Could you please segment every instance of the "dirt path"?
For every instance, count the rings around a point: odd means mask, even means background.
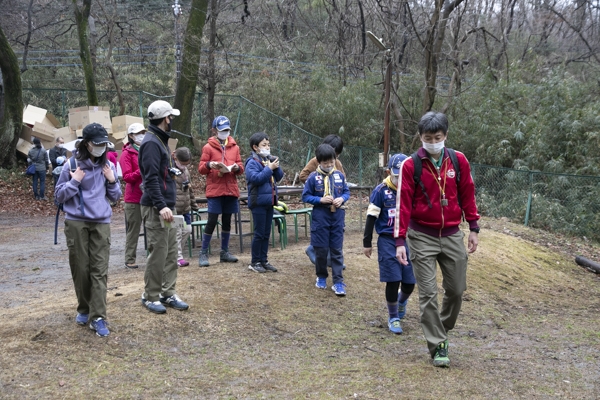
[[[143,286],[144,249],[140,240],[140,270],[127,270],[123,266],[125,232],[122,213],[113,216],[108,302],[111,337],[100,340],[88,329],[74,324],[75,304],[61,219],[57,245],[53,245],[54,217],[0,216],[0,305],[0,398],[212,398],[332,398],[380,399],[385,398],[481,398],[514,399],[547,398],[592,399],[600,395],[600,335],[600,278],[573,264],[576,252],[593,259],[599,255],[598,248],[582,240],[566,239],[499,220],[483,220],[479,251],[470,257],[467,290],[459,322],[450,337],[451,369],[441,370],[431,366],[421,331],[416,297],[411,298],[401,337],[388,333],[382,285],[378,280],[377,261],[362,256],[361,229],[355,219],[347,218],[345,254],[348,296],[341,300],[331,292],[314,289],[314,271],[304,254],[305,238],[295,245],[291,228],[288,249],[270,249],[270,261],[281,269],[277,274],[258,274],[247,271],[248,251],[240,255],[241,263],[198,268],[194,256],[191,267],[179,269],[178,291],[192,305],[188,313],[170,311],[164,316],[151,315],[138,302]]]

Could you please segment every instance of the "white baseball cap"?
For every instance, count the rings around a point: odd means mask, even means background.
[[[173,109],[171,105],[167,102],[162,100],[157,100],[149,105],[148,110],[148,118],[151,120],[161,119],[171,115],[178,116],[180,115],[180,111],[177,109]]]
[[[143,124],[139,123],[132,123],[128,128],[128,134],[136,134],[146,130],[146,129]]]

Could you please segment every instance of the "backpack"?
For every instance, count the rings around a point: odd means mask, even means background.
[[[57,238],[58,224],[60,212],[63,211],[63,203],[57,203],[55,199],[55,204],[57,205],[57,209],[55,221],[54,243],[56,246],[57,242]],[[73,156],[69,158],[68,162],[70,167],[70,171],[74,173],[77,168],[77,166],[76,161],[74,156]]]
[[[419,185],[427,200],[429,208],[433,208],[431,202],[423,184],[420,178],[422,173],[422,162],[421,158],[417,154],[415,151],[411,156],[414,164],[414,172],[413,177],[415,186]],[[457,189],[460,182],[461,176],[460,166],[457,158],[456,153],[453,149],[449,148],[445,148],[449,157],[450,158],[456,173],[456,179]],[[462,209],[461,203],[460,196],[457,196],[459,205]]]

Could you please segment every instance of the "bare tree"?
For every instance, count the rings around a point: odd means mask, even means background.
[[[90,17],[91,5],[92,0],[83,0],[83,3],[80,7],[77,0],[72,0],[77,28],[78,34],[78,39],[80,51],[80,58],[82,63],[86,87],[88,101],[88,105],[98,105],[98,98],[96,90],[95,73],[93,66],[88,39],[88,18]]]
[[[9,168],[14,166],[16,161],[15,154],[15,150],[22,127],[23,109],[21,78],[18,60],[7,39],[1,27],[0,28],[0,69],[2,77],[2,86],[0,89],[0,166],[4,168]]]
[[[191,134],[191,122],[194,102],[199,75],[199,68],[201,49],[201,43],[208,5],[208,0],[193,0],[189,18],[185,33],[181,76],[177,84],[175,100],[174,102],[175,108],[180,109],[181,113],[180,117],[174,120],[174,127],[178,130],[186,134]]]

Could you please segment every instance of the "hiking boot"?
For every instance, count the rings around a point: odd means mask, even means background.
[[[202,251],[199,256],[199,266],[202,267],[208,267],[209,265],[208,252]]]
[[[159,299],[160,303],[161,303],[166,306],[169,306],[178,310],[185,310],[189,309],[189,305],[180,299],[178,295],[177,294],[173,294],[173,295],[166,297],[160,296]]]
[[[401,334],[404,332],[403,331],[400,324],[400,318],[390,318],[388,321],[388,327],[390,331],[391,332],[395,334]]]
[[[327,289],[327,287],[326,278],[323,278],[317,277],[315,286],[320,289]]]
[[[90,329],[95,331],[97,336],[101,337],[105,337],[109,335],[110,331],[107,327],[107,322],[102,318],[96,318],[98,319],[92,321],[89,326]]]
[[[399,300],[398,303],[398,317],[399,319],[403,319],[404,318],[406,314],[406,311],[408,300],[407,298],[402,304]],[[400,297],[400,292],[399,295],[398,297]]]
[[[261,263],[263,267],[266,271],[276,272],[278,271],[277,268],[276,268],[267,261]]]
[[[261,262],[254,262],[256,263],[251,263],[248,268],[253,271],[260,273],[265,273],[266,271]]]
[[[182,267],[189,266],[189,262],[188,262],[184,259],[179,259],[177,263],[178,265],[178,267]]]
[[[137,269],[139,266],[137,264],[133,263],[125,263],[125,267],[129,269]]]
[[[232,255],[228,252],[228,249],[222,249],[220,253],[220,262],[227,262],[234,263],[238,261],[238,258]]]
[[[76,319],[75,320],[76,324],[81,325],[83,325],[82,326],[87,324],[89,318],[89,314],[87,314],[77,313]]]
[[[166,309],[160,301],[156,301],[152,302],[148,300],[145,299],[144,295],[142,295],[141,301],[143,305],[144,306],[150,311],[154,313],[161,314],[162,314],[166,313]]]
[[[332,287],[333,292],[334,291],[337,296],[344,296],[346,295],[346,291],[345,289],[346,285],[342,282],[337,282],[339,283],[335,283]]]
[[[437,367],[449,367],[450,361],[448,355],[448,340],[441,342],[437,347],[433,359],[433,365]]]

